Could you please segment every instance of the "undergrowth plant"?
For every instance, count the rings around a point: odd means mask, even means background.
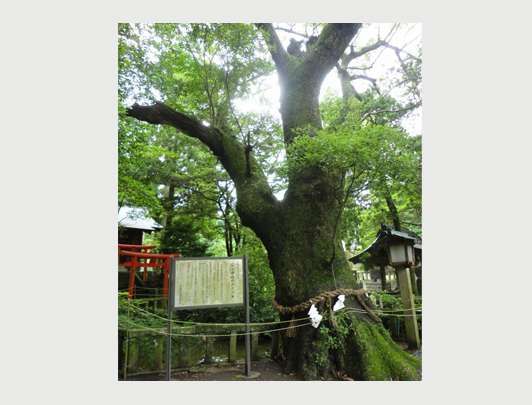
[[[394,314],[401,316],[402,314],[401,310],[403,309],[402,298],[399,296],[391,294],[385,291],[380,292],[370,292],[370,296],[377,306],[383,309],[383,311],[387,311],[394,310]],[[414,301],[414,305],[417,311],[422,309],[422,296],[414,295],[413,297]],[[421,332],[422,326],[422,318],[421,314],[416,316],[419,332]],[[390,314],[384,313],[380,315],[384,322],[387,317],[389,320]]]
[[[323,347],[325,350],[324,352],[328,352],[331,350],[336,350],[341,349],[341,345],[346,336],[354,330],[351,324],[347,320],[347,316],[343,309],[333,314],[334,318],[332,320],[328,313],[324,313],[322,322],[319,327],[320,338],[318,345]],[[328,358],[327,358],[318,354],[315,361],[318,365],[322,366]],[[322,353],[323,351],[318,351],[318,353]],[[332,325],[334,321],[335,326]]]

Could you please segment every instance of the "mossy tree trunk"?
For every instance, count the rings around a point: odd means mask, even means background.
[[[290,175],[288,189],[282,202],[276,199],[261,168],[250,152],[231,134],[217,128],[204,126],[200,121],[171,109],[162,102],[149,106],[133,105],[128,111],[129,116],[154,124],[170,125],[206,144],[218,158],[234,182],[237,192],[237,211],[244,225],[252,229],[262,241],[267,251],[276,286],[276,300],[280,306],[291,307],[300,304],[322,293],[339,289],[355,289],[356,284],[348,265],[337,230],[342,209],[340,185],[343,173],[325,173],[320,168],[310,166]],[[372,380],[414,380],[419,378],[415,368],[420,368],[420,361],[404,353],[391,339],[381,325],[366,314],[358,300],[348,297],[346,301],[347,310],[336,330],[334,322],[325,320],[318,329],[309,325],[296,328],[298,334],[294,337],[283,336],[284,367],[286,372],[295,372],[305,380],[315,379],[332,371],[342,371],[354,379]],[[296,137],[295,128],[320,129],[319,94],[322,81],[339,59],[362,24],[330,24],[324,28],[314,47],[300,59],[290,56],[283,48],[271,24],[257,24],[269,43],[273,60],[276,64],[281,86],[281,112],[283,123],[284,140],[287,145]],[[306,310],[292,315],[295,319],[308,318]],[[328,314],[327,304],[321,304],[319,313]],[[292,314],[281,314],[282,320],[291,320]]]

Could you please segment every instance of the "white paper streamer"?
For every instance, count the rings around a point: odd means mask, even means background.
[[[312,322],[312,326],[316,328],[318,327],[323,317],[320,315],[317,309],[313,303],[308,313],[309,317],[310,317]]]
[[[344,303],[345,297],[346,296],[342,294],[338,296],[338,300],[337,301],[333,307],[333,311],[337,311],[345,307]]]

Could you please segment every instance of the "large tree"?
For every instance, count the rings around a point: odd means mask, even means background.
[[[341,74],[350,59],[355,58],[352,41],[363,25],[359,23],[314,25],[316,35],[303,40],[292,39],[286,50],[273,24],[259,23],[254,25],[232,24],[167,25],[156,27],[159,36],[169,38],[175,32],[177,40],[167,41],[166,58],[159,52],[159,68],[164,71],[166,63],[192,67],[186,72],[166,73],[175,79],[173,96],[141,105],[134,103],[127,111],[127,116],[152,124],[170,126],[206,145],[217,158],[232,180],[237,194],[236,209],[243,225],[252,229],[265,246],[275,282],[275,304],[284,322],[292,320],[295,327],[282,336],[285,372],[295,372],[304,380],[314,379],[331,371],[345,373],[351,378],[369,380],[417,380],[420,362],[399,349],[369,308],[371,303],[359,290],[348,266],[339,235],[340,218],[348,196],[362,174],[371,177],[369,166],[356,170],[357,165],[323,164],[323,159],[306,158],[307,148],[312,149],[312,141],[324,136],[319,98],[323,80],[335,66]],[[267,173],[258,153],[261,128],[246,132],[235,114],[232,100],[243,94],[253,80],[271,71],[270,61],[259,53],[266,45],[281,85],[280,110],[282,121],[282,140],[291,164],[286,172],[287,189],[282,201],[276,197]],[[317,329],[308,324],[309,300],[317,297],[314,302],[327,319]],[[347,310],[335,315],[331,309],[338,295],[345,294]],[[349,88],[345,86],[344,97],[347,108],[358,109],[350,100]],[[160,89],[158,80],[153,80],[143,88],[147,92]],[[363,111],[359,109],[354,128],[370,132],[360,124]],[[203,87],[203,94],[191,92],[192,86]],[[345,125],[347,109],[339,120],[338,125]],[[126,28],[122,28],[125,38],[132,33]],[[195,96],[196,109],[189,108]],[[377,131],[381,136],[386,133],[381,128]],[[300,49],[305,40],[307,49]]]

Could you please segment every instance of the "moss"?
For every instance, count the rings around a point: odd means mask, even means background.
[[[317,330],[310,326],[298,329],[297,338],[283,338],[283,352],[285,356],[284,372],[289,373],[296,373],[303,380],[314,380],[322,377],[326,377],[331,370],[343,371],[350,377],[356,380],[369,381],[416,381],[420,379],[417,370],[421,369],[421,361],[402,350],[390,337],[388,333],[381,324],[375,324],[365,319],[365,315],[356,315],[352,312],[340,312],[335,315],[337,323],[334,329],[329,322],[326,309],[320,307],[320,312],[326,316]]]
[[[245,173],[246,169],[246,164],[244,148],[240,144],[236,138],[230,135],[223,135],[222,138],[222,144],[224,151],[224,156],[221,157],[222,162],[227,169],[230,175],[240,178]],[[228,164],[230,161],[230,165]]]
[[[310,169],[298,179],[302,183],[296,187],[291,187],[282,207],[281,214],[275,220],[278,225],[278,231],[275,235],[273,249],[269,249],[272,268],[275,276],[278,298],[290,297],[290,301],[286,301],[281,305],[290,306],[298,304],[318,294],[340,288],[354,288],[355,281],[350,270],[339,239],[335,240],[333,245],[334,226],[338,215],[338,208],[334,206],[334,199],[329,186],[325,185],[323,179],[317,179],[318,173]],[[321,182],[318,186],[321,190],[316,191],[316,182]]]
[[[420,379],[417,370],[421,369],[421,361],[405,352],[393,341],[381,325],[373,325],[366,321],[361,321],[356,326],[354,330],[352,342],[356,348],[358,366],[356,371],[357,377],[363,380],[368,381],[374,380],[379,381],[395,380],[402,381],[416,381]]]

